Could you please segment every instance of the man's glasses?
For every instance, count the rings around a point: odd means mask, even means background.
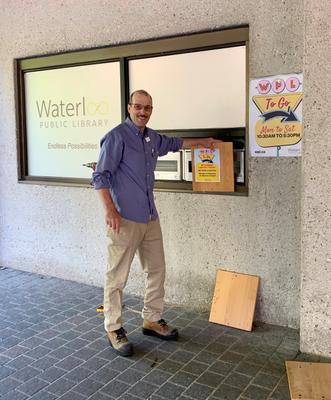
[[[152,112],[153,108],[154,107],[149,105],[145,106],[144,106],[140,104],[133,103],[129,103],[130,105],[134,107],[135,110],[140,111],[144,110],[145,111],[149,113]]]

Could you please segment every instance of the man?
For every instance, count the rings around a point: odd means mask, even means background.
[[[105,210],[105,221],[109,228],[108,235],[110,239],[109,252],[109,259],[104,288],[104,306],[105,328],[111,347],[122,356],[132,356],[132,346],[129,342],[122,324],[122,294],[127,281],[133,258],[137,250],[146,278],[146,288],[142,313],[143,321],[142,334],[154,336],[164,340],[175,340],[179,337],[177,329],[171,327],[161,318],[164,302],[165,262],[161,229],[153,196],[154,172],[158,156],[199,145],[210,147],[214,142],[213,138],[199,139],[185,139],[164,136],[151,129],[146,127],[153,111],[152,98],[145,90],[138,90],[131,94],[128,109],[129,118],[109,132],[101,141],[101,151],[93,177],[94,186],[97,190]]]

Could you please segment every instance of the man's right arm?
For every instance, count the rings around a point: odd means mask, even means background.
[[[121,216],[116,208],[110,193],[110,189],[112,182],[113,175],[116,171],[121,161],[121,159],[123,144],[120,134],[110,133],[103,138],[101,142],[101,148],[99,158],[96,166],[96,170],[93,172],[92,177],[94,187],[98,193],[105,210],[105,221],[108,226],[118,233],[120,229]]]
[[[121,216],[117,210],[114,204],[110,194],[109,189],[105,188],[101,188],[96,190],[102,203],[104,207],[105,213],[105,220],[106,224],[110,227],[118,234],[120,230]]]

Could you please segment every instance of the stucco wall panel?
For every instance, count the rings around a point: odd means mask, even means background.
[[[331,178],[330,170],[331,162],[330,118],[329,101],[331,86],[329,77],[330,73],[330,28],[331,10],[328,1],[315,2],[306,0],[304,4],[305,28],[304,66],[306,94],[304,105],[305,127],[305,134],[304,143],[305,155],[302,166],[303,193],[302,200],[302,270],[301,293],[301,347],[303,351],[331,356],[330,338],[331,334],[331,298],[330,294],[331,266]]]

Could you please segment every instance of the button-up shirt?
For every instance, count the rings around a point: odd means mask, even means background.
[[[183,139],[176,137],[169,137],[162,135],[151,129],[146,127],[142,133],[128,117],[124,122],[113,129],[102,138],[101,143],[101,149],[95,172],[93,174],[93,182],[95,189],[105,188],[109,189],[113,201],[118,211],[122,217],[136,222],[145,223],[152,219],[156,219],[158,216],[154,201],[153,191],[154,183],[154,172],[158,156],[166,155],[169,151],[176,152],[182,147]]]

